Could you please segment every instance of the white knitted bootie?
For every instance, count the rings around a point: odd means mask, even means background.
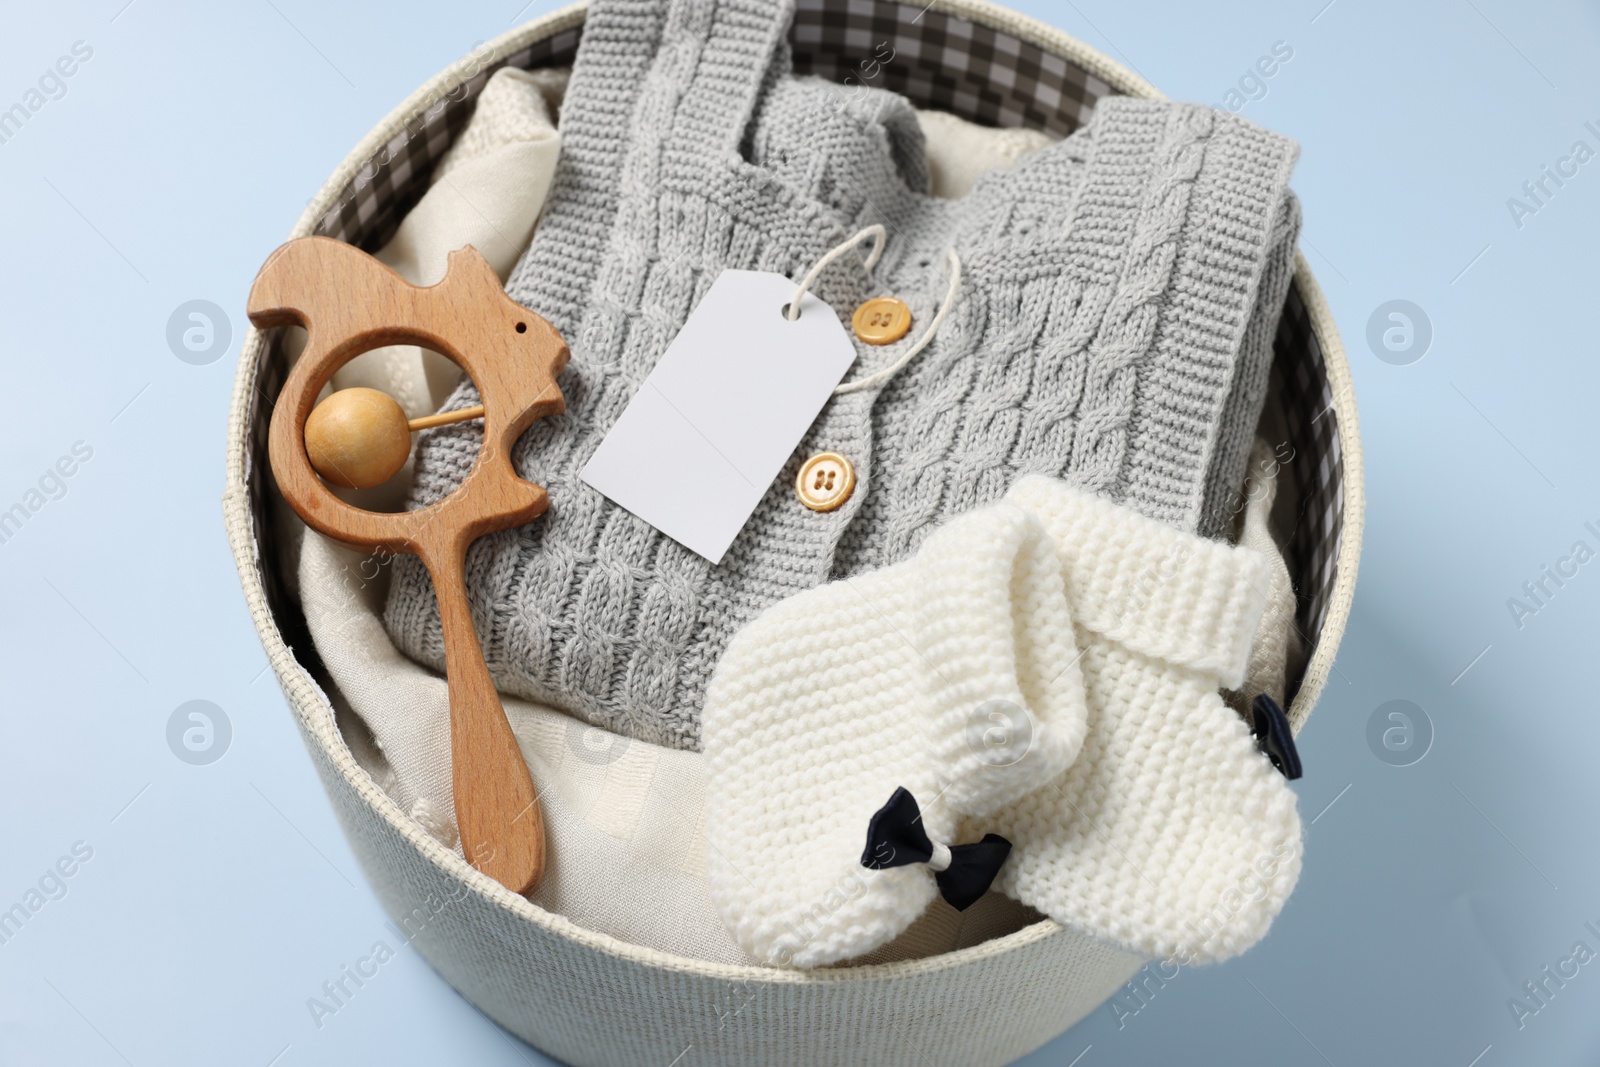
[[[737,942],[758,961],[809,968],[854,957],[892,940],[922,913],[936,892],[935,873],[953,875],[951,850],[961,816],[978,817],[970,841],[983,836],[980,817],[1039,789],[1062,773],[1077,755],[1085,730],[1084,690],[1058,556],[1038,522],[1020,508],[1003,503],[957,518],[929,537],[913,558],[882,570],[822,586],[779,602],[738,633],[723,656],[708,689],[702,722],[708,773],[706,804],[707,867],[712,898]],[[999,865],[1005,850],[989,840],[966,850],[966,859]],[[864,857],[869,828],[888,834]]]
[[[994,886],[1071,928],[1145,957],[1202,963],[1234,956],[1259,940],[1292,891],[1301,867],[1301,831],[1295,795],[1217,690],[1241,683],[1269,585],[1269,561],[1255,551],[1197,538],[1046,477],[1020,479],[1006,497],[1039,518],[1058,550],[1078,636],[1088,708],[1088,733],[1078,758],[1060,778],[971,827],[1004,835],[1015,849]]]

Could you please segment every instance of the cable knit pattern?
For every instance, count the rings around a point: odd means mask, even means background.
[[[1157,587],[1136,617],[1119,606],[1098,605],[1098,597],[1136,588],[1153,560],[1169,559],[1178,534],[1049,479],[1028,478],[1007,497],[1039,517],[1059,551],[1078,636],[1088,712],[1087,735],[1077,759],[1061,778],[983,820],[968,820],[961,833],[996,832],[1012,841],[1015,851],[994,886],[1067,926],[1142,956],[1199,963],[1229,959],[1263,937],[1295,885],[1301,866],[1301,830],[1294,792],[1258,749],[1245,723],[1218,695],[1219,685],[1243,678],[1252,637],[1264,609],[1270,563],[1252,550],[1191,539],[1193,554],[1158,571]],[[1192,610],[1192,596],[1214,606],[1216,633],[1207,637],[1208,613]],[[1129,544],[1108,563],[1097,554]]]
[[[1061,773],[1076,757],[1086,729],[1083,680],[1076,666],[1073,626],[1056,552],[1038,522],[1019,507],[1002,503],[954,520],[928,539],[914,558],[888,568],[822,586],[777,603],[732,639],[708,691],[705,711],[707,871],[712,898],[740,946],[764,963],[810,967],[852,958],[889,942],[920,915],[934,895],[933,873],[926,865],[870,871],[860,864],[869,818],[901,786],[920,802],[925,831],[941,844],[950,841],[960,815],[982,816],[1037,789]]]
[[[1256,423],[1272,335],[1289,277],[1264,265],[1289,262],[1298,217],[1285,183],[1296,152],[1291,142],[1200,106],[1107,98],[1078,133],[982,180],[959,201],[931,197],[921,127],[903,98],[791,75],[787,0],[594,0],[562,110],[563,154],[544,219],[507,292],[561,329],[574,356],[561,381],[568,413],[534,424],[515,451],[518,471],[551,490],[552,508],[532,525],[479,540],[468,556],[468,582],[490,669],[502,690],[565,708],[597,725],[669,747],[698,748],[704,689],[732,635],[781,598],[906,560],[941,522],[999,500],[1023,474],[1060,476],[1177,528],[1217,536],[1206,502],[1233,498],[1247,460],[1222,427]],[[582,484],[578,473],[721,270],[763,269],[797,277],[842,239],[873,222],[892,235],[872,279],[852,256],[823,272],[815,292],[845,318],[869,296],[893,292],[926,324],[945,290],[944,252],[953,246],[966,266],[960,296],[935,341],[887,384],[830,401],[719,566],[713,567]],[[396,561],[385,623],[403,652],[436,668],[444,664],[437,611],[424,569],[405,557]],[[451,426],[419,437],[411,507],[433,503],[458,485],[475,459],[474,430]],[[827,515],[806,511],[789,487],[803,457],[825,449],[850,457],[859,483],[847,505]],[[892,364],[920,330],[893,346],[859,346],[851,380]],[[477,401],[467,382],[445,406]]]

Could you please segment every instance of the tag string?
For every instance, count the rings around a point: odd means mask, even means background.
[[[873,388],[888,380],[901,370],[931,342],[950,313],[959,290],[961,278],[961,262],[953,247],[947,250],[947,261],[950,274],[950,282],[944,299],[932,322],[915,343],[892,364],[856,381],[841,384],[834,389],[833,395],[843,395]],[[824,269],[839,258],[870,239],[874,243],[863,264],[869,274],[880,259],[887,240],[887,230],[881,223],[866,227],[822,256],[800,282],[786,310],[786,318],[792,322],[799,318],[801,301]]]
[[[864,263],[865,270],[870,273],[880,259],[887,240],[887,230],[881,223],[868,226],[835,247],[820,258],[798,285],[795,293],[787,308],[787,319],[792,322],[799,318],[801,301],[824,269],[839,258],[869,239],[873,239],[873,246]]]

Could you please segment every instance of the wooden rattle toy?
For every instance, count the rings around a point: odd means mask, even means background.
[[[299,324],[310,336],[278,399],[269,430],[269,457],[281,494],[309,526],[332,539],[365,549],[415,554],[429,570],[438,600],[446,650],[456,815],[465,856],[474,867],[518,893],[531,892],[543,875],[546,839],[537,794],[483,658],[465,587],[464,561],[470,543],[485,534],[530,522],[547,510],[548,492],[516,475],[510,458],[515,441],[535,419],[564,412],[564,400],[555,380],[570,358],[567,346],[551,324],[509,299],[489,263],[470,245],[450,254],[445,278],[432,287],[412,286],[374,258],[347,244],[323,237],[305,237],[285,243],[266,260],[251,289],[247,315],[258,328]],[[342,390],[313,412],[315,398],[337,370],[360,353],[394,344],[412,344],[438,351],[464,368],[483,396],[482,407],[407,422],[397,402],[376,390]],[[331,491],[317,472],[340,485],[376,485],[404,465],[411,430],[473,417],[484,418],[482,450],[462,486],[438,502],[413,512],[376,513],[347,504]]]

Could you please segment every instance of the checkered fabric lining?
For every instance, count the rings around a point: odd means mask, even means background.
[[[1342,447],[1322,350],[1299,290],[1291,285],[1274,340],[1274,362],[1269,379],[1269,393],[1281,406],[1287,439],[1294,451],[1287,466],[1301,497],[1301,511],[1285,547],[1286,561],[1298,595],[1296,624],[1312,646],[1320,634],[1331,602],[1341,544],[1344,504]],[[1291,702],[1299,684],[1295,680],[1285,698]]]
[[[1084,123],[1098,98],[1115,92],[1104,81],[1031,43],[950,14],[884,0],[800,0],[791,37],[797,70],[846,83],[880,86],[904,94],[918,107],[943,109],[984,125],[1038,127],[1064,136]],[[1315,645],[1331,602],[1341,544],[1344,501],[1342,449],[1322,352],[1299,291],[1291,289],[1276,336],[1271,391],[1281,402],[1294,458],[1289,462],[1304,505],[1285,551],[1299,597],[1297,621],[1309,644]],[[427,175],[470,116],[472,104],[493,71],[504,65],[522,68],[569,65],[575,54],[580,30],[573,28],[536,43],[471,75],[458,89],[417,116],[361,169],[314,231],[373,251],[387,242],[404,216],[427,189]],[[267,344],[258,389],[274,398],[285,377],[275,343]],[[266,418],[259,418],[253,461],[266,470]],[[264,500],[257,500],[258,523],[265,517]]]
[[[801,0],[790,35],[797,69],[849,86],[862,85],[899,92],[921,107],[944,110],[988,126],[1036,128],[1064,136],[1085,123],[1097,99],[1114,91],[1101,79],[1034,44],[959,17],[918,6],[862,0]]]

